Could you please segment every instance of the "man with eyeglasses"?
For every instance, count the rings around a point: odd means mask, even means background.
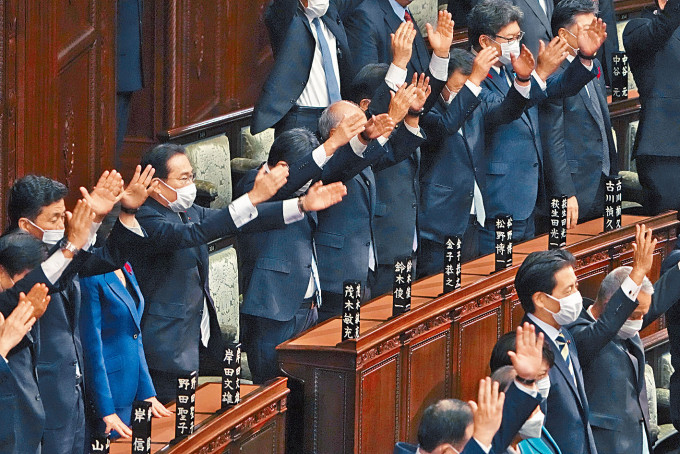
[[[481,86],[504,99],[517,76],[523,82],[531,82],[529,106],[520,118],[507,124],[493,126],[485,131],[486,186],[482,191],[486,217],[485,225],[479,232],[480,254],[489,254],[495,250],[495,217],[502,214],[510,214],[513,219],[513,239],[515,243],[533,238],[535,233],[534,210],[545,205],[545,194],[543,174],[544,154],[551,153],[551,144],[542,145],[540,129],[552,125],[539,123],[538,104],[549,98],[562,98],[574,95],[597,74],[593,71],[592,59],[606,37],[602,21],[595,21],[587,28],[579,28],[578,39],[580,60],[574,62],[561,74],[550,77],[566,57],[568,46],[564,40],[555,37],[549,44],[540,41],[536,65],[532,53],[520,41],[524,36],[519,24],[523,16],[521,10],[506,0],[483,0],[471,10],[468,31],[470,42],[476,53],[487,47],[495,47],[500,57]],[[509,64],[518,62],[529,69],[531,76],[527,80],[515,75]]]

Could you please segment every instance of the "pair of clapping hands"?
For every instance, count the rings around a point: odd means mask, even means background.
[[[468,401],[473,413],[474,429],[473,436],[478,442],[491,447],[494,436],[501,426],[504,400],[505,396],[504,392],[499,391],[499,384],[486,377],[480,381],[477,401]],[[536,334],[534,325],[525,323],[517,328],[516,346],[515,351],[508,352],[517,376],[527,380],[536,380],[543,362],[543,347],[544,337],[543,333]],[[533,388],[537,389],[534,383]]]

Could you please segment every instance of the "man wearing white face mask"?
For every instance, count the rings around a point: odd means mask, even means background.
[[[520,267],[515,278],[515,288],[526,315],[522,321],[534,324],[537,332],[543,332],[555,356],[555,364],[549,373],[551,387],[547,402],[546,426],[562,451],[572,454],[593,454],[598,453],[589,421],[590,413],[577,346],[565,325],[575,322],[582,311],[582,298],[577,288],[577,281],[573,266],[576,259],[566,250],[531,252]],[[637,306],[636,300],[644,277],[651,265],[651,253],[657,241],[644,234],[644,228],[638,228],[635,270],[623,283],[610,302],[616,309]],[[597,329],[616,334],[632,310],[618,319],[604,318],[598,322]]]
[[[578,320],[569,327],[579,351],[586,392],[590,406],[590,421],[598,450],[605,452],[649,453],[654,440],[649,430],[649,413],[644,372],[645,357],[643,345],[638,332],[655,321],[680,299],[680,269],[675,265],[663,275],[653,287],[647,277],[643,280],[637,306],[626,301],[618,308],[615,295],[624,282],[642,271],[648,272],[652,264],[651,233],[648,229],[643,239],[639,234],[637,241],[638,248],[632,268],[627,266],[614,269],[602,282],[595,303],[582,312]]]

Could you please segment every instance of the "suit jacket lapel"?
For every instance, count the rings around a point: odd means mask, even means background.
[[[585,105],[586,109],[595,122],[597,124],[597,116],[594,110],[595,109],[591,100],[588,94],[586,86],[579,91],[579,95],[582,101]]]
[[[551,25],[546,12],[542,8],[538,0],[524,0],[526,4],[530,7],[536,16],[548,32],[549,35],[552,35],[551,30]],[[549,13],[550,9],[549,3],[553,0],[546,0],[546,5]]]
[[[103,277],[109,287],[127,307],[131,316],[138,328],[140,328],[137,308],[133,299],[118,277],[113,273],[108,273]]]

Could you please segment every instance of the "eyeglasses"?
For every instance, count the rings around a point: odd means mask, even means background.
[[[194,182],[195,178],[195,174],[191,174],[189,175],[185,175],[181,177],[177,178],[167,178],[167,180],[175,180],[180,182],[183,186],[188,184]]]
[[[512,37],[506,37],[499,35],[493,35],[497,38],[500,38],[506,40],[508,44],[513,44],[518,41],[522,41],[520,40],[525,36],[525,32],[524,31],[520,31],[516,36]]]

